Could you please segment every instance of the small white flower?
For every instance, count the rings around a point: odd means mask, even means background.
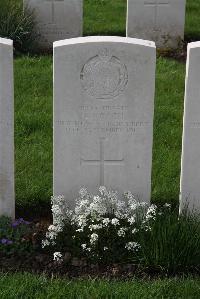
[[[87,195],[87,189],[85,188],[81,188],[79,192],[80,196],[83,197]]]
[[[146,215],[146,221],[148,221],[152,219],[153,220],[157,219],[156,218],[156,214],[157,206],[152,204],[148,209]]]
[[[85,250],[86,250],[87,246],[86,244],[81,244],[82,249]]]
[[[102,221],[103,225],[108,226],[109,222],[110,224],[110,219],[108,218],[104,218]]]
[[[107,191],[105,186],[100,186],[99,189],[100,194],[102,195]]]
[[[171,204],[167,203],[166,204],[165,202],[164,207],[169,208],[171,208]]]
[[[98,234],[94,233],[93,233],[90,238],[90,242],[92,245],[95,244],[98,239]]]
[[[85,215],[79,215],[74,219],[73,220],[78,226],[78,227],[83,229],[86,225],[87,224],[87,220]]]
[[[138,232],[138,229],[134,228],[132,231],[132,234],[134,234]]]
[[[48,228],[49,231],[53,231],[56,230],[55,227],[55,225],[50,225]]]
[[[93,225],[93,224],[89,226],[90,231],[97,230],[102,228],[102,225],[100,224]]]
[[[129,204],[130,210],[131,210],[135,211],[137,208],[138,204],[137,204],[134,202],[129,202]]]
[[[135,223],[136,219],[136,218],[137,217],[133,216],[129,218],[128,221],[131,225]]]
[[[148,203],[146,202],[141,202],[140,201],[139,206],[143,208],[147,207]]]
[[[117,236],[124,237],[125,235],[125,233],[127,229],[125,228],[120,228],[117,233],[119,235]]]
[[[135,242],[128,242],[125,246],[126,249],[129,250],[138,251],[140,248],[141,247],[139,243]]]
[[[55,252],[53,255],[55,261],[59,262],[63,261],[61,252]]]
[[[50,242],[46,239],[44,240],[42,240],[42,248],[43,248],[50,245]]]
[[[125,197],[130,200],[135,200],[136,201],[134,196],[133,195],[130,191],[128,191],[124,193]]]
[[[93,197],[94,202],[97,202],[101,200],[101,199],[99,195]]]
[[[53,231],[49,232],[46,233],[46,238],[47,238],[51,240],[55,240],[57,236],[57,232]]]
[[[83,232],[83,228],[79,228],[81,229],[77,229],[76,232]]]
[[[48,231],[56,234],[57,233],[62,232],[63,226],[56,224],[58,225],[51,225],[48,227]]]
[[[91,250],[91,248],[89,247],[85,249],[87,250],[86,251],[90,252]]]
[[[145,225],[143,227],[146,232],[153,230],[152,229],[150,225],[145,224],[147,222],[144,222],[144,223]]]
[[[108,250],[108,247],[105,246],[103,249],[104,251]]]
[[[111,223],[115,226],[119,225],[119,220],[117,218],[113,218],[111,221]]]

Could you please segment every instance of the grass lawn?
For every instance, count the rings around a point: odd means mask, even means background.
[[[35,276],[27,274],[2,275],[0,277],[0,299],[44,299],[59,299],[64,298],[91,299],[101,298],[104,299],[149,299],[181,299],[196,299],[200,297],[200,282],[199,278],[195,279],[190,278],[186,279],[168,279],[152,281],[139,281],[135,280],[123,282],[119,281],[93,280],[79,280],[73,281],[57,279],[48,279],[44,276]]]

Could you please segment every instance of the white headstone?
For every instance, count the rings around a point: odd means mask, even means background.
[[[4,215],[14,217],[15,213],[14,181],[14,108],[13,67],[13,43],[11,40],[0,38],[0,215]]]
[[[121,194],[126,191],[131,191],[142,201],[150,202],[153,128],[154,94],[156,50],[154,42],[118,37],[87,37],[54,42],[54,195],[64,195],[66,199],[72,202],[81,186],[85,186],[92,192],[96,192],[98,187],[103,185],[119,192]]]
[[[24,5],[31,9],[35,15],[37,27],[38,43],[41,49],[47,50],[53,48],[53,42],[59,40],[69,38],[82,36],[83,10],[83,0],[24,0]]]
[[[127,9],[127,36],[131,37],[140,38],[151,40],[155,41],[157,47],[164,48],[175,48],[179,46],[184,37],[185,13],[186,0],[128,0]]]
[[[182,155],[181,185],[180,200],[180,209],[181,211],[186,208],[190,211],[194,210],[198,210],[200,213],[200,42],[195,42],[188,45],[188,49],[186,81],[185,102],[184,113],[183,132]]]

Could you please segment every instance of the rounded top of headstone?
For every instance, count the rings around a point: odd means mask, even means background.
[[[12,46],[13,45],[13,41],[9,39],[3,38],[0,37],[0,44],[2,44]]]
[[[60,47],[68,45],[79,44],[90,43],[107,42],[111,42],[131,44],[145,46],[147,47],[156,48],[155,42],[151,41],[126,37],[106,36],[91,36],[87,37],[81,37],[68,39],[57,41],[53,43],[54,48]]]
[[[188,49],[199,48],[200,48],[200,41],[196,41],[198,42],[194,42],[188,43]]]

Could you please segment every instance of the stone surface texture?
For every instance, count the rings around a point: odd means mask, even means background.
[[[41,49],[47,50],[53,48],[53,42],[59,40],[76,37],[82,36],[83,10],[83,0],[24,0],[24,5],[28,7],[34,14],[36,19],[37,25],[37,34],[38,44]]]
[[[200,82],[200,42],[189,43],[188,48],[187,66],[186,75],[186,87],[185,96],[183,128],[182,156],[181,175],[180,209],[181,211],[186,208],[190,211],[197,210],[200,212]]]
[[[13,43],[11,40],[0,38],[0,215],[4,215],[12,217],[16,216],[15,215],[15,206],[14,183],[14,99],[13,76]]]
[[[128,190],[134,193],[139,200],[149,202],[151,191],[152,144],[153,134],[154,91],[155,79],[156,48],[153,42],[121,37],[86,37],[54,42],[54,195],[63,195],[72,205],[80,188],[84,186],[88,188],[90,192],[97,192],[98,187],[104,185],[110,189],[116,190],[121,194]]]
[[[140,38],[155,41],[157,47],[162,48],[177,48],[180,44],[184,37],[185,14],[186,0],[127,0],[127,36],[136,38]]]

